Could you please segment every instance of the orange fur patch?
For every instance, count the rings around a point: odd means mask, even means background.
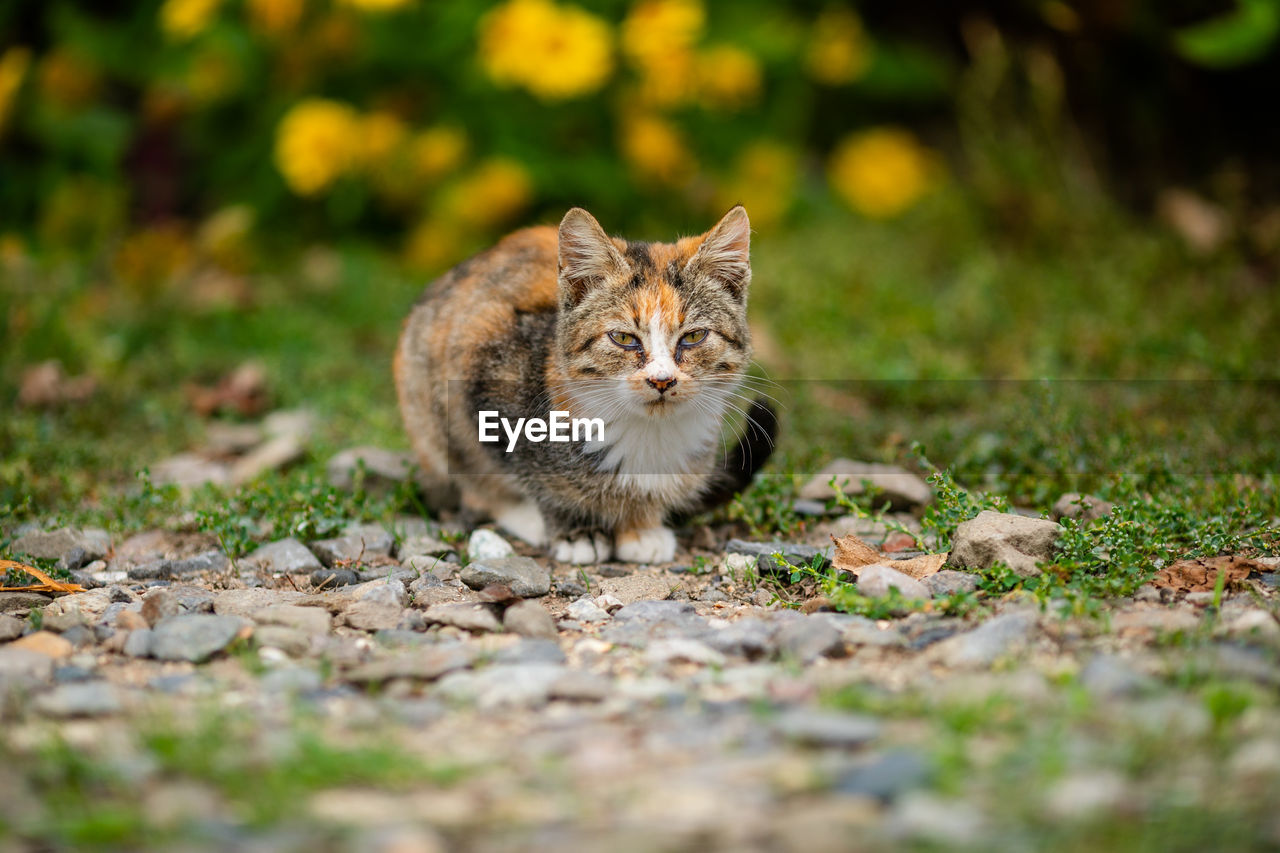
[[[661,317],[671,326],[679,325],[683,320],[684,312],[683,300],[675,289],[664,282],[656,282],[640,290],[635,297],[636,310],[644,320],[656,316]]]

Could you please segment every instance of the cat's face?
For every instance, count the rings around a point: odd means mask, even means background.
[[[729,212],[709,233],[670,244],[627,243],[609,238],[591,215],[577,207],[566,214],[559,231],[559,317],[557,331],[562,379],[589,414],[610,420],[627,416],[658,418],[686,415],[719,416],[734,393],[751,358],[746,306],[749,279],[749,220],[740,205]]]

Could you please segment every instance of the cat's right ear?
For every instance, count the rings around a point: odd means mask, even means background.
[[[584,209],[575,207],[566,213],[559,227],[559,283],[561,302],[574,306],[592,289],[605,280],[625,273],[628,268],[625,258],[595,219]]]

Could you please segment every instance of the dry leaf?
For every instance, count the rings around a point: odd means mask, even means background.
[[[87,375],[72,377],[65,375],[61,363],[54,359],[28,368],[23,373],[18,399],[19,405],[29,408],[49,408],[66,403],[82,403],[95,393],[97,386],[95,380]]]
[[[856,576],[861,568],[874,564],[886,565],[915,579],[920,580],[939,571],[947,559],[947,554],[927,554],[904,560],[895,560],[872,547],[855,535],[851,534],[839,539],[831,537],[836,548],[832,563],[837,570],[850,572]]]
[[[947,553],[941,554],[926,554],[904,560],[896,560],[885,564],[892,568],[917,580],[921,580],[940,571],[948,557]]]
[[[200,416],[209,416],[220,411],[231,411],[243,416],[257,415],[266,409],[268,401],[266,370],[260,365],[253,362],[246,362],[224,377],[213,387],[188,384],[185,389],[191,405]]]
[[[1225,585],[1245,580],[1253,570],[1263,571],[1264,567],[1256,561],[1233,555],[1179,561],[1157,572],[1152,582],[1157,587],[1189,592],[1210,592],[1215,590],[1219,571],[1225,573]]]
[[[876,550],[855,535],[851,534],[839,539],[831,537],[836,549],[833,559],[833,564],[837,570],[846,571],[857,574],[857,570],[867,565],[884,562],[885,558]]]
[[[86,591],[79,584],[57,581],[41,570],[15,561],[0,559],[0,572],[6,572],[10,570],[20,570],[42,582],[38,584],[12,587],[6,586],[0,587],[0,591],[19,591],[73,593]]]

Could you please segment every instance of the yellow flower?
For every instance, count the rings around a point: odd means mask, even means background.
[[[293,31],[301,19],[305,10],[306,0],[247,0],[246,6],[250,21],[255,30],[269,36],[280,36]]]
[[[762,80],[761,67],[753,55],[739,48],[726,45],[709,48],[699,57],[698,64],[699,93],[704,103],[712,107],[724,109],[736,109],[754,100],[760,92]]]
[[[381,13],[401,9],[413,4],[414,0],[338,0],[339,5],[345,5],[364,12]]]
[[[99,79],[94,69],[82,59],[69,50],[58,48],[48,54],[40,61],[39,80],[41,93],[49,100],[65,108],[72,108],[84,105],[92,100],[98,89]]]
[[[908,131],[891,128],[877,128],[848,136],[837,145],[829,164],[829,178],[833,187],[854,209],[871,218],[891,218],[908,209],[935,184],[940,169],[935,156],[925,148]]]
[[[517,162],[503,158],[493,158],[482,163],[470,174],[451,187],[443,199],[442,206],[447,218],[474,229],[489,228],[508,221],[531,201],[533,191],[532,182],[526,170]]]
[[[819,82],[830,85],[840,85],[853,82],[865,73],[870,63],[871,49],[861,22],[854,12],[844,7],[831,7],[822,13],[815,22],[806,55],[806,66],[811,76]]]
[[[397,115],[384,111],[374,111],[360,118],[357,130],[359,141],[359,157],[362,163],[369,167],[376,167],[387,162],[396,152],[407,138],[408,132],[404,123]]]
[[[411,266],[426,271],[436,271],[442,269],[460,258],[464,244],[463,236],[456,226],[428,218],[416,226],[409,234],[405,248],[405,259]]]
[[[275,162],[286,182],[295,193],[306,196],[314,195],[324,190],[354,165],[360,152],[359,120],[354,111],[345,104],[321,98],[310,98],[295,104],[282,119],[277,129],[275,148]]]
[[[510,0],[485,16],[479,24],[479,57],[481,65],[492,80],[501,85],[524,87],[542,100],[560,100],[592,93],[603,86],[613,71],[612,32],[604,21],[576,6],[558,5],[550,0]]]
[[[705,11],[699,0],[642,0],[631,8],[621,27],[621,40],[624,53],[635,64],[643,68],[664,62],[671,55],[686,51],[696,43],[702,34],[705,23]]]
[[[16,99],[17,94],[31,61],[31,50],[25,47],[15,46],[7,49],[0,57],[0,131],[2,131]]]
[[[217,12],[222,0],[165,0],[160,10],[160,26],[165,35],[173,40],[189,40],[205,30]]]
[[[411,162],[418,177],[425,182],[431,182],[437,180],[457,167],[465,155],[467,147],[467,137],[461,130],[446,126],[442,126],[428,129],[418,134],[411,143]]]
[[[644,66],[641,73],[638,96],[642,103],[650,107],[665,108],[681,105],[691,101],[695,94],[698,70],[694,54],[690,51],[681,49],[655,59]]]
[[[777,142],[762,140],[750,143],[742,152],[737,161],[732,177],[720,187],[716,195],[717,209],[724,210],[740,202],[749,212],[753,225],[764,228],[778,222],[786,212],[793,197],[800,164],[795,151]]]
[[[668,121],[657,116],[640,115],[629,119],[623,123],[620,143],[624,157],[641,179],[675,185],[684,183],[691,177],[695,164],[692,154],[688,150],[678,130]]]

